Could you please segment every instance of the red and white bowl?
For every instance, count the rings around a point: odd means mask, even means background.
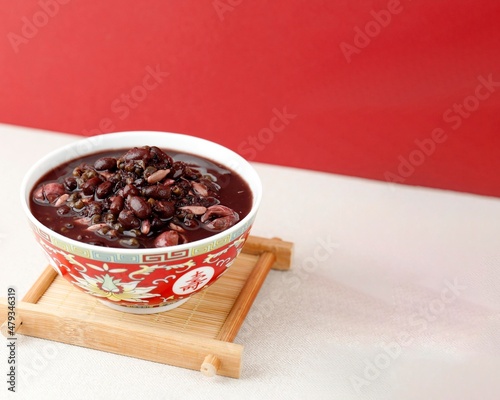
[[[259,176],[251,165],[236,153],[218,144],[196,137],[173,133],[145,131],[135,131],[100,135],[80,140],[51,152],[33,165],[24,178],[21,189],[21,202],[37,241],[58,273],[76,287],[100,300],[103,304],[120,311],[139,314],[159,313],[178,307],[192,296],[213,283],[230,267],[242,248],[256,216],[262,195],[262,188]],[[218,162],[239,174],[249,185],[253,198],[252,208],[248,215],[230,228],[205,239],[171,247],[140,249],[110,248],[86,244],[63,236],[47,228],[34,217],[29,206],[30,192],[39,179],[50,170],[68,161],[104,150],[124,149],[144,145],[154,146],[197,155]]]

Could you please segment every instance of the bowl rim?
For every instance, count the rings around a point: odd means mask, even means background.
[[[131,255],[151,255],[163,252],[180,252],[195,247],[200,247],[217,241],[243,228],[243,234],[252,224],[262,199],[262,182],[254,167],[246,160],[236,152],[218,143],[199,137],[181,133],[149,130],[141,131],[133,130],[101,134],[76,140],[68,144],[59,147],[51,151],[39,159],[28,169],[23,178],[20,191],[22,208],[29,221],[41,230],[47,232],[58,240],[79,248],[106,254],[112,254],[121,253]],[[197,142],[220,150],[231,156],[240,166],[244,166],[253,179],[244,178],[234,167],[218,161],[216,157],[208,157],[202,154],[192,153],[219,163],[230,170],[239,174],[241,178],[245,180],[249,186],[253,197],[252,206],[248,214],[234,225],[227,229],[203,239],[174,246],[132,249],[126,248],[98,246],[78,241],[56,232],[41,223],[33,214],[29,206],[29,195],[32,189],[29,184],[34,175],[39,175],[33,184],[51,169],[46,169],[41,173],[37,172],[40,167],[61,154],[69,154],[79,146],[90,144],[90,151],[83,151],[79,156],[80,158],[98,151],[105,151],[106,147],[92,149],[92,142],[102,139],[109,141],[125,138],[134,137],[141,134],[168,136],[182,140]],[[176,150],[175,140],[170,147],[171,150]],[[78,156],[66,158],[68,162],[79,157]],[[66,161],[61,161],[51,168],[55,168]],[[107,147],[118,149],[120,145]],[[154,146],[158,144],[151,143],[146,145]],[[161,148],[168,147],[163,145],[157,145]],[[125,145],[124,149],[130,148]]]

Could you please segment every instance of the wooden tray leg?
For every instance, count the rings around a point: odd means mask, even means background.
[[[52,283],[57,276],[57,272],[50,266],[48,266],[39,277],[32,287],[31,287],[21,301],[36,304]],[[15,324],[13,329],[9,329],[8,325],[8,320],[4,321],[0,327],[0,331],[3,336],[8,337],[13,335],[18,330],[22,323],[22,317],[16,309],[15,320],[11,322]]]
[[[221,329],[216,339],[226,342],[232,342],[236,336],[248,313],[268,273],[276,260],[275,254],[270,252],[265,252],[260,255],[258,260],[236,300]],[[201,366],[200,371],[207,376],[212,376],[216,375],[218,370],[221,366],[220,360],[212,354],[208,354],[205,358]]]

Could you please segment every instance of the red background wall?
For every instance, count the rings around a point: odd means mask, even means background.
[[[194,0],[140,2],[127,0],[89,1],[70,0],[2,1],[0,9],[0,122],[86,135],[107,131],[134,130],[162,130],[192,134],[220,142],[252,160],[403,183],[500,196],[500,23],[500,3],[496,1],[324,1]]]

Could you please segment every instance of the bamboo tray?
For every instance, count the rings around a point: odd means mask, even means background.
[[[48,266],[22,300],[16,304],[16,332],[22,334],[176,366],[197,370],[208,376],[221,375],[236,378],[240,377],[243,346],[232,342],[237,334],[270,269],[289,270],[291,263],[293,244],[279,239],[272,239],[250,236],[240,254],[231,267],[217,282],[195,295],[187,302],[175,309],[162,313],[146,315],[131,314],[113,310],[77,289],[57,274],[53,268]],[[7,320],[7,299],[0,298],[0,322]],[[5,322],[1,328],[2,334],[8,337],[7,326]]]

